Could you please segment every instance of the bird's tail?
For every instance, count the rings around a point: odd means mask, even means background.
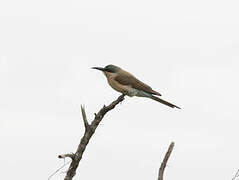
[[[159,102],[172,108],[176,108],[181,109],[181,108],[164,100],[155,96],[152,96],[151,99],[152,99]]]

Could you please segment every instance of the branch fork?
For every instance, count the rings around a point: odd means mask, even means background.
[[[65,177],[64,180],[72,180],[76,173],[76,170],[82,158],[82,156],[86,148],[86,147],[95,131],[101,121],[106,113],[115,108],[116,104],[117,105],[124,100],[125,95],[122,94],[122,95],[117,98],[117,100],[113,101],[110,105],[106,106],[104,105],[100,110],[98,113],[95,113],[95,117],[91,124],[88,122],[84,106],[81,106],[81,111],[83,119],[85,130],[83,137],[82,137],[79,145],[78,146],[76,153],[71,153],[59,155],[58,158],[64,158],[68,157],[72,160],[70,165],[68,169]]]
[[[93,121],[89,125],[86,114],[84,106],[81,106],[81,111],[83,119],[85,130],[83,137],[81,139],[80,144],[79,144],[76,152],[74,153],[62,154],[57,157],[60,158],[71,158],[71,163],[68,169],[65,177],[64,180],[72,180],[76,173],[76,170],[82,158],[84,152],[92,136],[106,113],[115,108],[115,106],[122,102],[124,99],[124,94],[120,95],[117,100],[113,101],[110,105],[106,106],[104,105],[100,110],[98,113],[94,113],[95,116]],[[163,176],[165,167],[167,166],[167,162],[169,158],[174,147],[174,142],[172,142],[169,147],[167,153],[166,153],[162,163],[161,164],[158,175],[158,180],[163,180]],[[52,176],[53,175],[49,176],[52,177]]]

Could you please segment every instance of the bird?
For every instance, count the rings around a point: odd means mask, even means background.
[[[181,108],[177,106],[158,97],[156,96],[160,96],[162,95],[158,92],[154,90],[148,85],[144,83],[135,77],[135,76],[119,67],[111,64],[104,67],[92,67],[92,69],[95,69],[103,72],[103,73],[106,77],[109,85],[115,90],[121,93],[130,97],[136,96],[149,98],[172,108],[176,108],[181,109]]]

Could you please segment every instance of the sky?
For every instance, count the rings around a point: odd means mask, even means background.
[[[184,0],[156,1],[128,0],[116,1],[104,0],[100,1],[52,0],[33,1],[1,0],[0,5],[0,132],[1,146],[0,166],[2,179],[32,179],[39,180],[46,179],[65,162],[56,157],[60,154],[75,152],[84,130],[80,109],[80,105],[85,105],[88,119],[92,120],[101,107],[109,104],[118,97],[119,93],[111,89],[102,73],[91,69],[94,66],[117,65],[130,72],[162,94],[163,98],[181,107],[183,110],[173,109],[146,98],[128,97],[105,117],[88,145],[74,179],[103,179],[107,180],[138,179],[157,179],[158,170],[169,145],[174,140],[175,146],[165,171],[165,180],[181,179],[190,180],[212,179],[223,180],[230,180],[239,167],[238,119],[239,93],[238,79],[239,75],[239,21],[238,0],[208,0],[194,1]],[[53,180],[63,179],[67,167],[51,178]]]

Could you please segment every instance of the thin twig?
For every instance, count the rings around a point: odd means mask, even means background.
[[[235,180],[238,176],[239,178],[239,168],[236,173],[232,179],[233,180]]]
[[[67,161],[69,162],[65,163],[60,167],[53,173],[48,177],[48,180],[49,180],[58,172],[64,167],[72,161]]]
[[[89,126],[89,125],[86,115],[85,111],[85,107],[83,106],[81,106],[81,110],[84,123],[85,128],[88,128]]]
[[[74,158],[74,154],[72,153],[68,154],[63,154],[58,156],[58,158],[64,158],[68,157],[72,159]]]
[[[169,158],[174,147],[174,142],[172,142],[169,147],[167,153],[166,153],[162,163],[161,164],[158,175],[158,180],[163,180],[163,176],[166,165],[167,167],[167,162]]]
[[[90,125],[89,124],[87,120],[85,110],[83,106],[81,106],[81,108],[84,124],[85,128],[85,132],[82,138],[75,154],[71,154],[72,161],[68,169],[65,177],[64,180],[72,180],[76,173],[76,170],[82,158],[82,156],[86,148],[86,147],[95,131],[101,121],[106,113],[111,110],[115,108],[115,106],[124,100],[124,96],[126,95],[121,94],[123,95],[119,96],[117,100],[113,101],[110,105],[106,106],[104,105],[102,109],[96,114],[94,119]],[[66,154],[68,158],[69,156],[70,158],[69,154]],[[59,159],[61,156],[60,154]]]

